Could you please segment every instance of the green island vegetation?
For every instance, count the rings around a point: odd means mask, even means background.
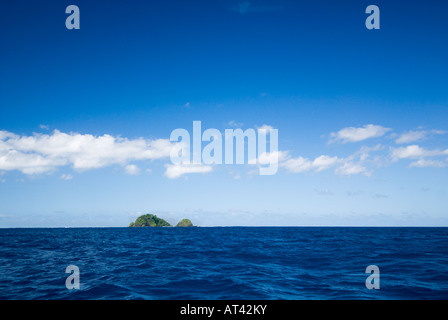
[[[128,226],[131,227],[171,227],[171,225],[163,219],[159,218],[155,215],[150,214],[146,214],[139,217],[133,222]]]
[[[178,227],[193,227],[193,226],[192,222],[188,219],[183,219],[175,226]]]
[[[163,219],[160,218],[155,215],[151,214],[144,214],[137,218],[135,221],[130,223],[129,227],[171,227],[173,226]],[[193,227],[193,226],[192,222],[188,219],[183,219],[175,226],[178,227]]]

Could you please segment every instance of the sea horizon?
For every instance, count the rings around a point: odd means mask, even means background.
[[[240,228],[292,228],[448,228],[448,226],[415,226],[411,225],[395,226],[380,226],[346,225],[335,226],[331,225],[294,225],[290,226],[284,225],[275,225],[255,226],[251,225],[245,226],[246,225],[223,226],[215,225],[217,226],[201,226],[195,225],[194,228],[233,228],[231,227]],[[30,227],[25,227],[20,226],[16,227],[0,227],[0,229],[58,229],[81,228],[129,228],[129,226],[52,226]],[[137,227],[140,228],[176,228],[174,225],[169,227]]]

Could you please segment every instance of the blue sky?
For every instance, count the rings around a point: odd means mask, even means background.
[[[440,1],[376,1],[381,17],[380,30],[367,30],[365,25],[367,1],[212,1],[15,1],[2,5],[0,12],[0,212],[0,227],[109,226],[126,226],[141,213],[155,213],[174,224],[184,216],[201,226],[230,225],[448,225],[447,199],[448,157],[448,36],[447,4]],[[282,156],[278,173],[272,176],[257,176],[252,165],[215,165],[210,172],[184,174],[177,177],[167,176],[169,138],[172,130],[179,128],[191,129],[194,120],[200,120],[204,129],[255,128],[265,125],[278,129],[279,146]],[[81,14],[81,29],[67,31],[65,8],[71,4],[78,4]]]

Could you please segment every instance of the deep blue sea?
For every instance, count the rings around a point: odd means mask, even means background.
[[[0,229],[0,299],[227,299],[294,299],[448,299],[448,228],[282,227],[197,227],[193,228],[96,228]],[[80,289],[67,289],[65,283],[69,274],[65,272],[67,265],[76,265],[80,272]],[[379,269],[380,289],[366,289],[367,265],[376,265]]]

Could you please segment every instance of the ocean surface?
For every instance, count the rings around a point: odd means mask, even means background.
[[[198,227],[194,228],[108,228],[0,229],[0,299],[227,299],[275,299],[448,299],[448,228],[275,227]],[[379,267],[380,289],[366,289],[366,268],[369,264]],[[80,289],[66,289],[66,279],[71,274],[65,273],[67,265],[77,265],[80,273]]]

